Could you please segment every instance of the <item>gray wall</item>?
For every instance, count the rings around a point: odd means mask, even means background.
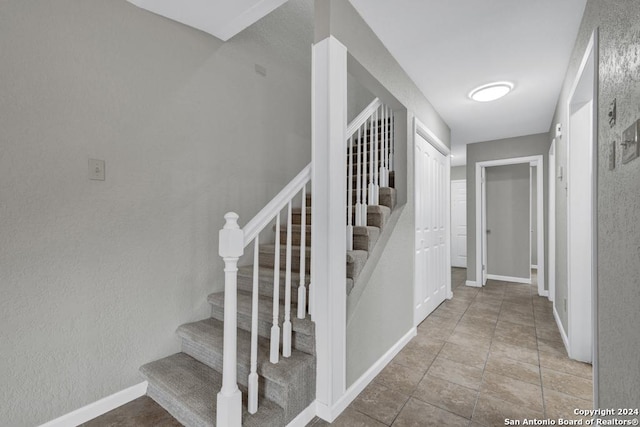
[[[598,162],[598,202],[597,311],[598,369],[596,373],[599,407],[640,407],[640,309],[639,277],[640,273],[640,194],[637,186],[640,181],[640,159],[624,165],[618,164],[615,170],[608,171],[609,142],[617,141],[617,161],[620,162],[620,142],[622,132],[634,121],[640,117],[640,9],[636,1],[609,0],[589,0],[572,55],[553,121],[567,125],[567,99],[592,31],[598,26],[600,43],[599,57]],[[563,181],[557,181],[556,205],[557,243],[556,307],[565,326],[568,321],[561,302],[567,294],[566,209],[566,194]],[[566,171],[567,149],[565,137],[557,140],[556,163]],[[617,98],[617,123],[611,128],[608,122],[608,107],[613,98]]]
[[[359,82],[357,78],[350,73],[347,73],[347,123],[349,123],[377,97],[373,94]]]
[[[361,299],[350,316],[350,321],[347,330],[347,387],[353,383],[413,327],[413,280],[414,260],[413,245],[406,243],[414,241],[413,151],[412,124],[414,116],[427,126],[448,146],[450,139],[450,130],[431,105],[347,0],[315,0],[316,16],[315,40],[320,41],[331,35],[345,45],[352,56],[407,109],[407,154],[403,177],[396,177],[397,187],[403,192],[402,185],[406,182],[407,200],[393,233],[365,289],[360,295]]]
[[[105,0],[40,2],[0,1],[0,242],[0,336],[2,359],[0,366],[0,424],[14,427],[38,425],[142,381],[138,366],[180,350],[174,331],[180,324],[209,316],[206,294],[222,288],[223,267],[217,252],[217,236],[225,211],[236,210],[243,225],[310,160],[310,47],[313,40],[310,2],[292,1],[226,43],[120,1]],[[88,158],[106,159],[106,182],[88,180]],[[267,68],[267,77],[255,74],[255,62]]]
[[[530,211],[529,196],[530,182],[529,178],[530,168],[529,164],[517,164],[486,168],[486,192],[487,230],[491,230],[487,237],[487,274],[521,278],[530,278],[530,228],[529,217]]]
[[[450,179],[453,180],[462,180],[466,179],[466,166],[457,166],[455,167],[451,167],[450,175]]]
[[[548,151],[550,144],[549,135],[545,133],[477,143],[467,145],[467,232],[467,280],[476,282],[476,223],[475,212],[476,208],[475,187],[475,171],[476,163],[482,161],[531,156],[536,155],[543,155],[544,171],[548,169]],[[548,199],[548,188],[546,178],[543,183],[544,193],[544,199]],[[545,227],[545,237],[547,232],[547,213],[545,213],[544,223]],[[549,282],[545,280],[545,289]],[[547,252],[545,249],[545,258]]]
[[[531,167],[531,179],[530,184],[531,204],[530,202],[531,208],[530,215],[531,221],[530,226],[531,230],[530,234],[531,240],[531,266],[537,265],[537,167]],[[545,240],[547,237],[545,235]]]

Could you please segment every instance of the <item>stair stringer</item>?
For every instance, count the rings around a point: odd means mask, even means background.
[[[347,326],[360,301],[361,296],[365,291],[379,261],[383,255],[386,246],[394,232],[399,219],[407,204],[400,206],[395,206],[380,232],[378,239],[372,251],[368,252],[368,257],[364,266],[357,277],[350,292],[347,297]],[[409,244],[414,245],[413,241]]]

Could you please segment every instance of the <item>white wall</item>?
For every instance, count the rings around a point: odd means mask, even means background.
[[[125,2],[101,0],[82,1],[60,0],[53,2],[0,1],[0,253],[0,336],[2,359],[0,366],[0,424],[15,427],[38,425],[139,382],[138,366],[180,350],[174,331],[182,323],[209,316],[206,294],[222,288],[222,264],[217,254],[217,234],[227,210],[236,210],[244,224],[310,160],[310,48],[312,41],[311,4],[294,0],[225,44],[205,34],[141,10]],[[88,158],[106,159],[106,182],[88,180]],[[267,77],[255,74],[255,62],[267,68]],[[285,19],[287,14],[299,18],[306,12],[307,21]]]

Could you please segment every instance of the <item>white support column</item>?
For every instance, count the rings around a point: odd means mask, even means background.
[[[314,291],[314,319],[316,323],[317,374],[316,397],[320,410],[331,412],[334,405],[344,395],[346,388],[346,291],[346,265],[345,261],[346,245],[346,223],[345,219],[346,205],[346,161],[347,49],[337,40],[331,36],[313,45],[313,116],[312,155],[313,163],[312,192],[314,199],[312,206],[312,260],[311,279]]]
[[[237,223],[238,217],[237,213],[230,212],[225,215],[226,222],[223,229],[219,231],[219,255],[223,258],[225,265],[224,325],[223,350],[223,372],[222,387],[217,396],[217,425],[233,427],[240,427],[242,423],[242,396],[237,384],[237,261],[244,251],[244,234]]]

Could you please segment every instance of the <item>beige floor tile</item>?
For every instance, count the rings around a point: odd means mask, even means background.
[[[538,338],[538,351],[559,355],[557,356],[568,357],[567,354],[566,349],[563,342],[561,341],[542,339],[544,338]]]
[[[520,347],[502,342],[493,340],[491,345],[490,352],[500,357],[504,357],[534,365],[539,365],[539,359],[538,352],[532,348]]]
[[[441,317],[445,319],[457,322],[462,316],[464,314],[464,310],[452,309],[448,307],[442,305],[439,307],[430,314],[430,316]]]
[[[322,427],[326,426],[339,427],[383,427],[388,426],[358,411],[348,407],[341,415],[330,424],[322,420],[317,421],[312,427]]]
[[[581,409],[588,410],[593,409],[592,401],[580,399],[548,388],[543,390],[545,409],[545,416],[556,420],[560,418],[569,420],[576,419],[580,419],[582,418],[574,414],[574,409]]]
[[[536,327],[536,334],[538,338],[549,340],[562,341],[561,335],[557,327]]]
[[[549,353],[541,351],[539,353],[540,363],[541,367],[546,368],[592,380],[593,376],[593,368],[591,364],[584,363],[572,360],[565,356],[560,356],[556,353]]]
[[[477,401],[472,418],[472,421],[486,427],[505,426],[505,419],[517,420],[538,418],[539,419],[543,417],[543,412],[530,409],[530,408],[515,405],[511,402],[505,401],[487,394],[481,392]]]
[[[438,353],[446,341],[434,338],[426,334],[418,334],[411,340],[410,344],[418,345],[425,351],[431,353]]]
[[[461,417],[419,400],[412,398],[407,403],[393,424],[394,427],[467,427],[469,423],[468,419]]]
[[[473,389],[478,389],[482,380],[482,370],[474,367],[465,365],[452,361],[440,356],[438,356],[433,363],[427,372],[429,375]]]
[[[430,353],[426,351],[424,347],[417,342],[412,341],[403,348],[393,360],[396,363],[419,371],[425,373],[430,366],[437,355],[437,353]]]
[[[487,393],[499,399],[504,400],[523,407],[526,407],[534,411],[543,412],[542,394],[542,390],[540,386],[536,385],[491,372],[485,371],[481,388],[481,393]]]
[[[398,392],[387,387],[378,382],[374,381],[355,399],[351,406],[351,408],[360,412],[385,424],[390,425],[399,413],[409,398],[409,396]]]
[[[426,375],[422,380],[413,394],[413,397],[441,408],[460,416],[467,418],[471,418],[476,401],[478,392],[476,391],[445,380]]]
[[[448,342],[446,342],[440,351],[439,356],[462,364],[480,369],[484,369],[488,355],[488,351],[482,348],[467,347]]]
[[[446,341],[449,342],[466,347],[477,348],[483,350],[488,350],[491,342],[491,338],[468,334],[462,332],[458,332],[454,331]]]
[[[545,390],[549,388],[584,400],[592,400],[593,394],[593,384],[591,380],[541,367],[542,379],[542,383]]]
[[[521,335],[529,335],[535,338],[536,328],[532,325],[526,325],[510,322],[505,320],[499,319],[496,325],[496,333],[514,334]]]
[[[501,311],[499,315],[499,320],[503,320],[524,325],[531,326],[535,325],[533,315],[529,315],[521,313],[514,312],[508,311]]]
[[[487,326],[481,321],[475,323],[468,321],[462,322],[462,319],[458,324],[454,330],[454,332],[461,332],[466,334],[471,335],[481,336],[489,338],[493,336],[495,325],[491,322],[491,326]]]
[[[497,342],[507,344],[528,348],[533,350],[537,350],[537,341],[535,337],[536,336],[526,335],[508,334],[500,333],[495,333],[493,338],[493,342]]]
[[[486,372],[492,372],[522,381],[536,385],[541,385],[540,372],[539,366],[522,362],[490,353],[486,367]]]
[[[423,372],[414,368],[406,367],[392,361],[382,371],[374,380],[380,382],[385,386],[407,395],[411,395],[423,377]]]
[[[484,310],[483,308],[471,307],[465,312],[463,316],[460,320],[472,320],[477,319],[485,321],[491,321],[494,325],[497,321],[498,317],[498,311],[494,312]]]

